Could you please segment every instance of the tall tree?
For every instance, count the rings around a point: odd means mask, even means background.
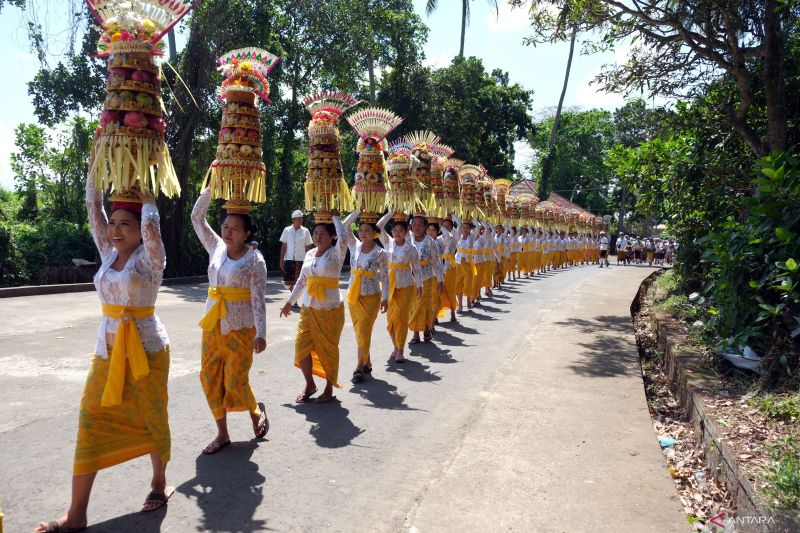
[[[470,16],[470,0],[462,0],[460,44],[458,58],[464,58],[465,36],[466,28],[469,24]],[[426,15],[430,16],[438,7],[438,0],[426,0]],[[496,14],[499,17],[499,4],[498,0],[488,0],[488,3],[495,8]]]
[[[671,0],[655,0],[651,2],[626,2],[622,0],[534,0],[531,12],[533,35],[528,42],[550,42],[564,40],[563,19],[578,25],[578,31],[600,34],[600,48],[609,48],[620,42],[632,42],[628,61],[606,67],[597,78],[606,90],[617,92],[622,91],[646,90],[655,95],[684,97],[700,94],[704,84],[717,79],[723,74],[735,84],[736,92],[730,123],[755,154],[764,155],[775,149],[785,149],[787,138],[786,64],[785,49],[789,35],[797,29],[798,3],[775,0],[756,0],[748,2],[675,2]],[[758,94],[762,96],[767,120],[763,123],[757,108],[760,104]],[[510,0],[513,5],[523,5],[523,0]]]

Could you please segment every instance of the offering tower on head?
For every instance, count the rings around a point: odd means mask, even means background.
[[[349,189],[344,179],[340,155],[340,142],[339,119],[345,111],[358,104],[358,100],[348,94],[328,91],[316,94],[304,99],[304,104],[312,116],[308,126],[309,144],[309,164],[305,187],[305,206],[308,211],[315,211],[315,222],[320,223],[330,223],[333,210],[348,211],[353,209],[353,204]]]
[[[357,147],[358,157],[357,171],[352,193],[355,206],[361,209],[361,218],[362,222],[372,223],[376,222],[386,203],[387,185],[387,170],[384,152],[389,152],[388,143],[386,137],[403,122],[402,118],[387,110],[378,108],[368,108],[356,112],[347,117],[347,120],[359,136]]]
[[[204,185],[212,188],[212,197],[227,200],[223,206],[229,213],[250,213],[251,202],[262,203],[266,202],[266,168],[262,160],[260,112],[256,104],[256,97],[268,102],[269,84],[266,77],[279,61],[277,56],[258,48],[244,48],[228,52],[219,59],[220,69],[226,77],[218,90],[220,99],[224,102],[217,152],[206,176]]]
[[[195,1],[177,0],[166,2],[155,0],[87,0],[87,4],[102,28],[102,33],[97,46],[98,56],[106,58],[109,74],[106,85],[106,96],[93,146],[94,157],[88,175],[98,188],[110,191],[112,201],[139,202],[138,190],[155,196],[161,191],[168,197],[180,195],[180,187],[164,137],[165,128],[161,92],[161,59],[163,55],[163,36],[189,12]]]

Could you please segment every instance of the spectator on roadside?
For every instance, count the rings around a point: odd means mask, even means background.
[[[288,289],[292,291],[300,273],[306,254],[313,243],[310,231],[302,225],[303,219],[303,212],[300,210],[295,210],[292,214],[292,224],[284,229],[280,238],[281,245],[280,260],[280,267],[284,274],[283,280]]]

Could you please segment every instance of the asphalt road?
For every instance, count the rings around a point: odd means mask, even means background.
[[[199,451],[214,435],[214,425],[199,383],[200,329],[206,286],[163,287],[156,308],[171,337],[170,417],[173,445],[167,480],[178,488],[167,509],[146,515],[137,512],[148,491],[150,467],[146,456],[99,473],[88,512],[92,532],[421,531],[689,531],[665,466],[646,409],[628,307],[640,283],[653,269],[580,267],[514,283],[455,325],[444,324],[434,343],[413,346],[404,366],[386,363],[390,347],[383,314],[378,320],[373,338],[374,377],[357,386],[348,381],[356,360],[355,339],[347,318],[341,344],[339,401],[323,405],[295,405],[294,398],[304,386],[300,371],[293,366],[293,342],[298,314],[279,319],[279,309],[288,293],[271,280],[268,295],[267,350],[256,357],[250,380],[258,399],[265,402],[272,426],[266,440],[254,442],[248,415],[239,412],[228,416],[233,444],[215,456],[203,456]],[[30,531],[40,520],[57,518],[67,509],[79,402],[98,323],[99,305],[94,292],[0,299],[0,504],[5,512],[5,532]]]

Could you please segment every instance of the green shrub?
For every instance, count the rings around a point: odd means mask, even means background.
[[[768,394],[753,401],[759,411],[774,419],[792,423],[800,420],[800,393],[786,395]]]
[[[772,446],[770,452],[772,464],[766,468],[764,478],[767,484],[765,494],[770,500],[769,504],[772,509],[785,510],[800,510],[800,446],[795,437],[786,436],[779,443]]]

